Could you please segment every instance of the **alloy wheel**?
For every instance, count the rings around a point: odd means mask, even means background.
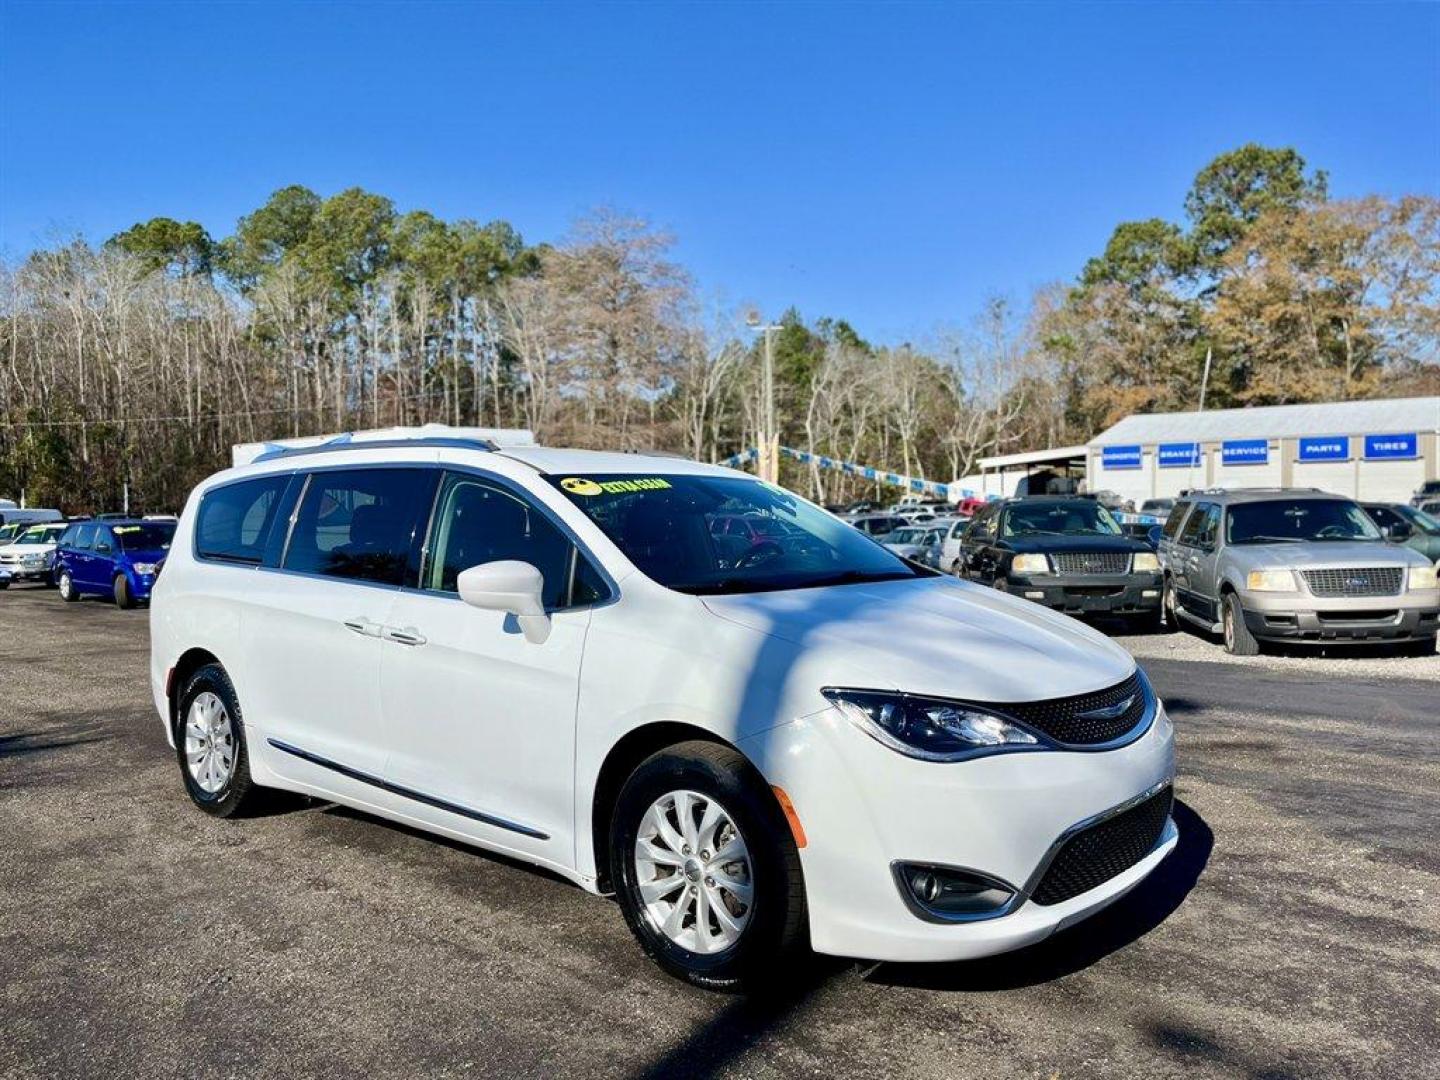
[[[193,700],[187,713],[185,729],[185,748],[187,768],[192,779],[201,790],[212,795],[222,790],[229,781],[234,770],[237,750],[235,735],[228,713],[217,694],[205,690]]]
[[[754,887],[751,857],[743,837],[730,814],[712,797],[688,789],[665,794],[653,802],[641,819],[633,854],[636,883],[648,922],[671,942],[695,954],[714,954],[737,944],[753,913]]]

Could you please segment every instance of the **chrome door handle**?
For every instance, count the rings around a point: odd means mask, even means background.
[[[381,634],[385,639],[408,646],[417,646],[424,645],[428,640],[413,627],[396,628],[392,627],[384,627]]]
[[[382,626],[364,617],[344,620],[344,626],[354,632],[366,636],[381,637]]]

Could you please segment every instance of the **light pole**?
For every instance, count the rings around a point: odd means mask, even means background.
[[[751,330],[763,334],[763,361],[762,372],[763,398],[761,410],[757,470],[761,479],[771,483],[778,483],[779,440],[778,423],[775,407],[772,334],[784,328],[778,324],[763,324],[758,311],[751,311],[747,316],[746,322]]]

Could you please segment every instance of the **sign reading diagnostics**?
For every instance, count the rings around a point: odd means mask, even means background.
[[[1140,445],[1102,446],[1101,455],[1102,466],[1107,470],[1128,469],[1140,469],[1142,462],[1142,453]]]

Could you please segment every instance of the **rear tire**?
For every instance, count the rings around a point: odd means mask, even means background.
[[[693,740],[669,747],[644,760],[627,780],[617,800],[610,825],[611,876],[624,917],[647,956],[671,974],[702,988],[735,992],[774,984],[799,967],[792,961],[808,944],[805,892],[797,849],[789,826],[768,786],[747,759],[728,746]]]
[[[213,816],[228,818],[252,809],[260,802],[261,792],[252,782],[248,762],[248,750],[238,699],[225,670],[217,663],[199,668],[187,681],[178,700],[175,736],[177,758],[187,794],[199,809]]]
[[[67,602],[76,602],[79,598],[72,577],[68,570],[62,570],[57,579],[57,585],[61,599]]]
[[[129,588],[128,581],[124,574],[120,574],[115,577],[112,587],[115,603],[118,608],[129,610],[136,606],[136,602]]]
[[[1226,593],[1224,600],[1223,621],[1224,646],[1227,652],[1239,656],[1254,656],[1260,652],[1259,642],[1249,630],[1244,619],[1244,611],[1236,593]]]

